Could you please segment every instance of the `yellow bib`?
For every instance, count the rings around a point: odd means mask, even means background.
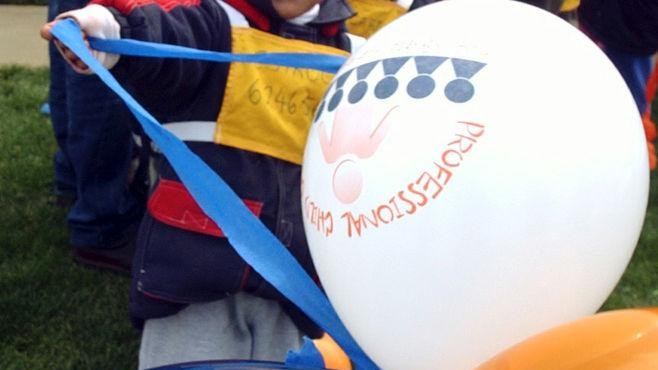
[[[392,1],[386,0],[349,0],[348,3],[356,13],[355,16],[347,20],[346,24],[348,32],[363,37],[367,38],[381,28],[406,12],[405,8]]]
[[[252,63],[231,63],[222,104],[214,136],[217,143],[263,154],[301,165],[305,144],[315,110],[333,78],[333,74],[314,70]],[[299,40],[292,40],[247,27],[233,27],[232,32],[232,52],[237,53],[284,52],[319,53],[338,55],[349,55],[344,50]]]
[[[580,4],[580,0],[564,0],[561,6],[560,11],[563,12],[568,12],[576,10]]]

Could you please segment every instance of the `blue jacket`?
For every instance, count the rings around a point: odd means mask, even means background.
[[[299,327],[312,337],[318,334],[315,326],[241,259],[216,227],[200,228],[195,226],[208,224],[202,214],[196,213],[187,193],[167,161],[161,158],[158,181],[138,236],[137,250],[133,264],[130,311],[134,324],[140,327],[146,319],[162,317],[176,313],[190,303],[212,301],[239,291],[247,291],[259,296],[279,300]],[[301,169],[299,165],[258,153],[208,142],[188,142],[189,147],[216,171],[251,207],[265,225],[283,242],[311,276],[315,274],[303,231],[299,190]],[[224,96],[230,65],[187,60],[122,57],[112,71],[134,97],[161,122],[194,121],[213,121],[217,119]],[[108,6],[121,26],[121,37],[148,41],[182,45],[205,50],[231,51],[231,27],[227,13],[215,0],[108,0],[100,3]],[[290,24],[275,16],[268,16],[259,0],[225,0],[246,17],[250,26],[271,33],[346,50],[351,43],[343,31],[343,21],[352,15],[351,9],[341,0],[324,0],[315,20],[303,26]],[[195,227],[184,229],[166,221],[159,213],[176,212],[178,204],[184,204],[186,223]]]

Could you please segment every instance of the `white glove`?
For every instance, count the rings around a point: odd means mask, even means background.
[[[102,39],[120,39],[120,26],[110,11],[106,8],[100,5],[92,4],[83,8],[63,13],[57,16],[56,19],[72,18],[78,23],[81,29],[86,35]],[[120,55],[97,51],[92,49],[90,53],[105,67],[110,70],[119,60]],[[91,70],[82,70],[67,60],[76,72],[86,74],[92,74]]]

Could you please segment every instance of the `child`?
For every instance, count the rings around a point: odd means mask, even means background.
[[[61,58],[55,47],[51,45],[49,49],[50,68],[49,101],[51,123],[58,148],[54,158],[54,175],[56,203],[68,209],[66,219],[68,226],[70,247],[75,261],[86,266],[105,269],[128,274],[134,251],[134,240],[137,228],[144,212],[146,189],[143,171],[136,171],[137,176],[131,176],[133,156],[138,150],[138,146],[134,144],[131,130],[137,123],[123,103],[95,76],[85,76],[75,73]],[[48,5],[48,19],[52,20],[57,14],[86,5],[88,0],[49,0]]]
[[[291,252],[311,276],[315,275],[302,225],[300,199],[300,166],[306,135],[315,109],[332,78],[330,74],[315,71],[245,63],[221,64],[171,59],[142,59],[95,52],[97,57],[159,121],[163,122],[232,187],[245,203]],[[282,361],[289,349],[299,348],[302,335],[315,337],[321,333],[310,321],[238,256],[217,226],[199,209],[166,160],[162,159],[156,184],[140,229],[134,261],[130,313],[136,325],[143,328],[139,368],[146,368],[179,362],[237,358]],[[354,14],[341,0],[181,0],[159,1],[108,0],[59,16],[75,18],[86,35],[104,38],[128,38],[187,46],[201,49],[241,53],[264,52],[304,52],[346,54],[355,39],[343,33],[343,21]],[[88,67],[64,47],[61,54],[80,72],[87,73]],[[42,37],[50,39],[51,23],[42,28]]]

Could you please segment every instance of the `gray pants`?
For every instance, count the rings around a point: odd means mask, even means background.
[[[302,344],[302,334],[276,301],[262,299],[246,293],[239,293],[233,296],[217,301],[206,303],[192,304],[175,315],[164,318],[147,320],[142,335],[139,357],[139,370],[183,362],[234,359],[249,360],[284,361],[289,350],[298,350]]]

